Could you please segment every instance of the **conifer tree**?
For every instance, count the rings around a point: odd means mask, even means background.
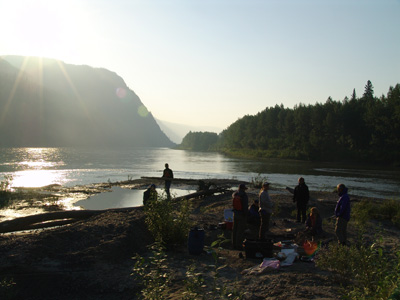
[[[373,95],[374,93],[373,88],[374,88],[370,80],[368,80],[366,86],[365,84],[365,88],[363,96],[364,99],[373,99]]]

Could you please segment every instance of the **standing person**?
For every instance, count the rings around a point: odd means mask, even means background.
[[[309,200],[309,191],[308,187],[305,183],[304,177],[300,177],[298,180],[298,184],[295,188],[294,190],[293,201],[297,203],[297,222],[305,223],[306,221],[306,216],[307,204]]]
[[[247,218],[247,226],[250,232],[252,240],[253,239],[257,239],[259,235],[259,231],[261,222],[260,214],[259,213],[259,199],[254,199],[253,203],[250,207],[248,211]]]
[[[167,196],[168,201],[171,197],[170,192],[171,180],[173,177],[173,172],[169,167],[168,163],[166,163],[165,166],[165,168],[163,172],[163,176],[162,176],[165,180],[165,191],[167,195]]]
[[[260,189],[259,198],[260,208],[259,212],[261,220],[261,222],[259,232],[259,239],[264,239],[266,233],[269,229],[270,218],[271,218],[273,206],[274,206],[271,200],[268,192],[269,188],[269,182],[264,182],[261,191]]]
[[[347,193],[348,189],[344,184],[337,184],[337,190],[339,197],[335,210],[336,221],[335,230],[336,235],[338,239],[338,243],[342,245],[346,245],[347,241],[347,225],[350,219],[350,199]]]
[[[233,200],[233,210],[234,214],[233,218],[232,241],[233,247],[238,250],[242,250],[243,248],[244,233],[246,228],[246,221],[248,210],[248,197],[246,193],[247,188],[244,184],[240,184],[238,190],[232,194]]]

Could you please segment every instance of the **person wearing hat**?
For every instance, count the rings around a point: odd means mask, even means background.
[[[308,187],[305,183],[304,177],[300,177],[298,180],[298,185],[295,187],[293,195],[293,202],[296,202],[297,210],[297,222],[305,223],[306,222],[306,218],[307,204],[309,200],[309,191]]]
[[[155,184],[151,184],[145,191],[143,194],[143,205],[147,205],[149,201],[152,201],[157,200],[158,196],[156,189],[156,188]]]
[[[259,239],[265,239],[265,235],[268,230],[269,232],[269,225],[271,216],[273,211],[273,207],[274,205],[271,200],[268,192],[269,188],[269,182],[264,182],[259,194],[259,201],[260,207],[259,212],[261,220],[261,222],[259,232]]]
[[[246,229],[246,222],[248,211],[248,197],[246,193],[247,188],[244,184],[240,184],[238,190],[232,194],[233,200],[233,214],[234,214],[233,218],[232,241],[233,249],[242,250],[243,248],[244,233]],[[239,205],[235,204],[239,201]]]

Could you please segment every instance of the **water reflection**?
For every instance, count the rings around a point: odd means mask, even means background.
[[[11,184],[11,188],[24,187],[41,187],[46,186],[52,184],[62,184],[66,182],[65,173],[55,170],[29,170],[25,171],[18,171],[13,174],[13,178]]]
[[[85,209],[94,210],[101,210],[105,209],[114,208],[135,207],[143,205],[143,194],[144,190],[138,189],[125,189],[117,186],[113,186],[110,192],[105,192],[91,197],[87,199],[78,201],[73,205],[79,206]],[[171,189],[171,194],[175,197],[183,196],[194,192],[194,190]],[[165,192],[161,189],[157,189],[157,193],[161,195]]]
[[[11,174],[12,178],[11,187],[39,187],[56,183],[63,183],[66,181],[63,172],[59,172],[54,169],[65,164],[60,157],[60,148],[12,148],[11,151],[5,152],[2,151],[1,159],[0,163],[4,166],[16,169],[16,171]]]
[[[176,178],[204,179],[213,178],[232,178],[249,181],[258,176],[264,177],[276,187],[296,186],[298,177],[303,176],[311,190],[333,190],[338,183],[342,182],[347,185],[352,193],[380,198],[399,198],[400,174],[398,169],[383,168],[379,169],[363,166],[333,163],[318,163],[276,159],[260,160],[241,159],[228,157],[218,153],[175,150],[164,148],[80,148],[65,148],[0,148],[0,181],[7,175],[14,175],[13,187],[34,187],[52,184],[60,184],[66,186],[84,185],[109,181],[113,182],[139,178],[143,176],[152,177],[161,177],[164,164],[168,162]]]

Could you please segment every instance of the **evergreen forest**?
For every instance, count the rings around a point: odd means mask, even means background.
[[[218,135],[218,141],[207,148],[233,155],[255,157],[285,158],[318,161],[350,161],[384,163],[397,165],[400,161],[400,83],[390,87],[387,96],[375,97],[372,82],[368,81],[365,86],[363,95],[358,98],[354,89],[350,99],[346,97],[341,101],[336,101],[329,97],[324,104],[318,103],[311,105],[298,104],[293,109],[278,105],[267,108],[255,115],[247,115],[239,119]],[[192,132],[190,140],[194,140]]]

